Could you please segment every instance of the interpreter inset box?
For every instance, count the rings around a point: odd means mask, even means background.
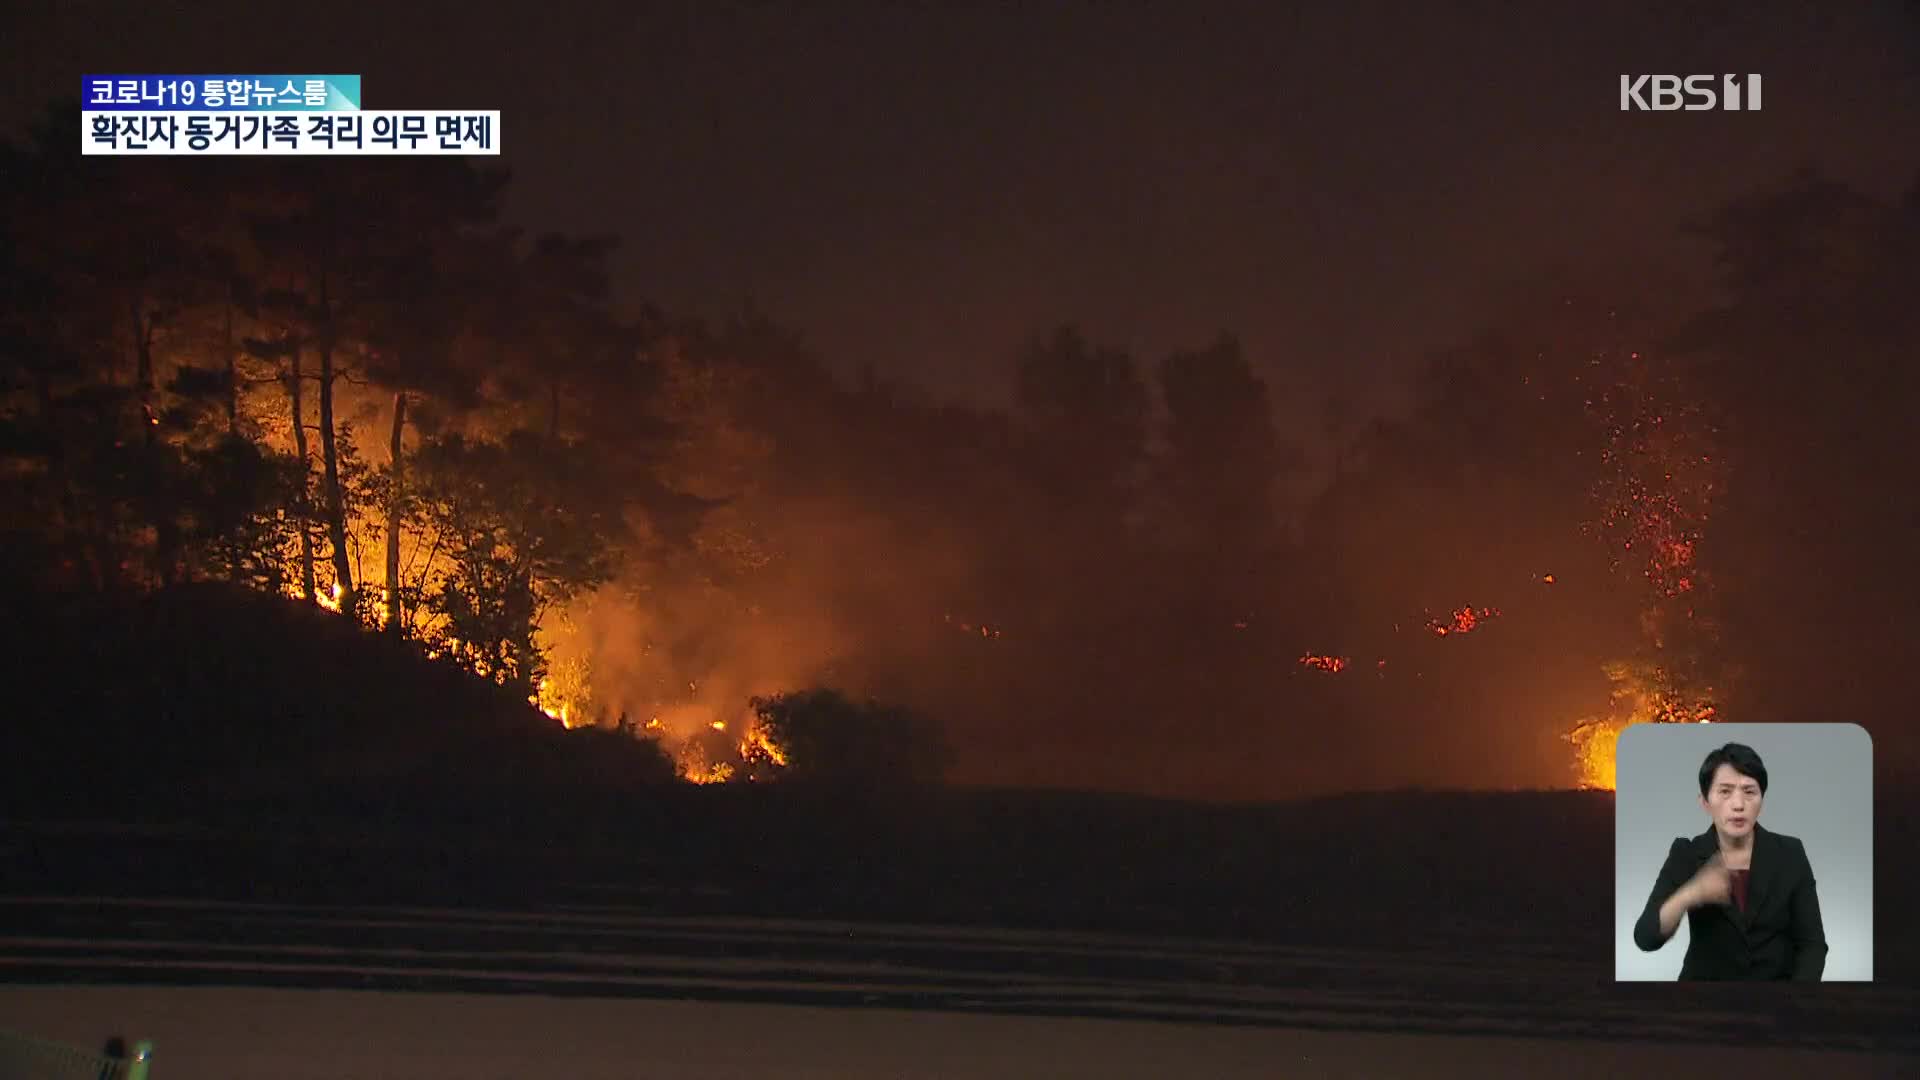
[[[1725,980],[1871,981],[1873,977],[1872,826],[1872,742],[1866,730],[1852,723],[1635,724],[1621,734],[1616,755],[1615,940],[1617,981]]]

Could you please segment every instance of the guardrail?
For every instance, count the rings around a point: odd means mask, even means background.
[[[151,1041],[138,1041],[123,1055],[91,1051],[75,1046],[0,1028],[0,1080],[149,1080],[149,1070],[153,1054]]]

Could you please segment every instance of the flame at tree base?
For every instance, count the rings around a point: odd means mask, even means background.
[[[1710,723],[1718,720],[1718,708],[1705,697],[1688,696],[1673,689],[1663,668],[1617,661],[1604,669],[1612,685],[1610,710],[1604,715],[1587,718],[1561,737],[1574,746],[1576,786],[1583,790],[1617,791],[1617,742],[1627,728],[1641,723]]]
[[[772,779],[790,765],[788,753],[750,714],[743,722],[745,734],[735,742],[724,739],[728,724],[717,719],[708,723],[707,728],[721,735],[718,739],[699,732],[694,737],[680,739],[660,738],[661,745],[675,761],[678,774],[683,780],[699,785]]]
[[[681,764],[679,775],[688,782],[702,785],[727,783],[734,779],[735,771],[731,764],[723,762],[710,765],[703,770],[695,766],[685,763]]]

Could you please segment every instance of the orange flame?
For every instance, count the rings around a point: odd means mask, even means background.
[[[1709,701],[1685,701],[1668,684],[1668,674],[1661,669],[1618,663],[1607,666],[1606,673],[1613,685],[1610,708],[1606,714],[1589,718],[1561,737],[1574,746],[1576,783],[1585,790],[1616,790],[1616,755],[1619,736],[1627,727],[1644,723],[1714,723],[1718,717],[1718,708]]]
[[[784,767],[790,763],[786,750],[769,738],[764,730],[756,725],[750,729],[739,747],[743,759],[751,760],[757,757],[762,757],[777,766]]]

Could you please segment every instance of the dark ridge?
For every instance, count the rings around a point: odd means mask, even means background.
[[[24,585],[11,590],[0,663],[12,700],[0,738],[6,780],[0,808],[15,816],[111,816],[123,820],[159,820],[234,804],[298,806],[322,796],[373,809],[394,800],[431,802],[435,793],[529,791],[558,787],[586,793],[669,781],[672,767],[650,745],[610,735],[566,731],[509,691],[423,656],[414,644],[359,630],[339,615],[297,601],[206,583],[143,593],[40,592]]]

